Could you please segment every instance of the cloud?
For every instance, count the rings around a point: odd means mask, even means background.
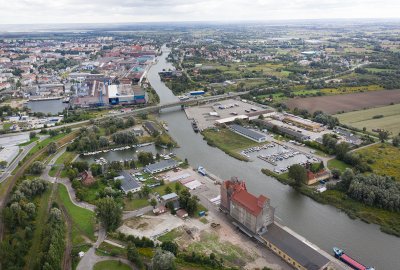
[[[154,21],[221,21],[297,19],[335,18],[399,18],[400,1],[396,0],[290,0],[283,1],[279,0],[0,0],[0,23],[4,24],[33,23],[91,23],[145,22]]]

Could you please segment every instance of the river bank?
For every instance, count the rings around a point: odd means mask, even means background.
[[[398,238],[381,232],[376,224],[368,224],[358,219],[352,219],[345,213],[332,206],[319,203],[307,196],[303,195],[292,188],[262,173],[261,169],[265,167],[265,162],[256,160],[252,162],[243,162],[230,157],[215,147],[210,147],[202,137],[194,133],[190,121],[181,110],[177,108],[163,111],[159,118],[168,123],[170,135],[179,143],[180,147],[175,153],[182,158],[187,158],[190,164],[194,167],[201,165],[207,170],[222,179],[229,179],[233,176],[246,180],[246,185],[249,191],[255,194],[263,194],[269,197],[272,205],[276,206],[276,217],[279,222],[295,231],[326,251],[331,252],[333,246],[340,246],[351,252],[353,255],[369,265],[373,265],[378,269],[398,269],[398,250],[400,250],[400,242]],[[177,99],[167,87],[158,79],[158,74],[153,74],[163,69],[162,61],[158,61],[154,70],[154,65],[149,71],[149,79],[150,83],[159,95],[161,103],[168,103]],[[160,58],[167,58],[164,53]]]
[[[344,192],[337,190],[330,190],[320,193],[314,189],[304,185],[300,187],[293,187],[294,181],[289,178],[287,174],[278,174],[266,169],[262,169],[262,172],[266,175],[274,178],[284,184],[292,187],[297,191],[304,195],[305,195],[320,203],[331,205],[345,212],[350,218],[354,219],[358,218],[367,223],[373,223],[379,225],[382,232],[400,237],[400,213],[392,212],[374,207],[367,206],[347,196]]]

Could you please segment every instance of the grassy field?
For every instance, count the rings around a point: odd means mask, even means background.
[[[387,106],[357,111],[340,114],[335,115],[341,123],[355,127],[361,129],[365,126],[368,131],[378,128],[383,129],[390,131],[393,135],[397,135],[400,131],[400,104],[396,104]],[[383,116],[383,117],[375,119],[373,117],[376,116]]]
[[[177,238],[181,236],[184,232],[183,229],[179,228],[176,228],[163,235],[159,237],[158,238],[159,241],[164,242],[169,241],[173,241]]]
[[[151,204],[148,201],[148,199],[142,198],[138,199],[134,199],[130,200],[126,198],[124,200],[124,210],[127,211],[131,211],[139,209],[149,205]]]
[[[114,256],[118,255],[119,256],[126,257],[126,249],[124,248],[118,247],[113,245],[106,242],[102,242],[96,251],[100,256],[104,255],[109,256]]]
[[[39,140],[39,137],[37,136],[24,143],[19,144],[19,146],[25,146],[31,144],[31,143],[36,141]]]
[[[210,129],[205,129],[207,130],[202,131],[202,134],[209,145],[217,147],[229,155],[235,158],[240,160],[247,161],[247,159],[243,156],[238,153],[241,150],[251,147],[259,145],[258,143],[244,137],[233,132],[226,128],[223,128],[218,131]]]
[[[35,153],[39,150],[45,147],[50,144],[50,143],[59,140],[69,134],[67,133],[61,133],[53,137],[49,137],[42,141],[38,143],[32,148],[28,154],[29,155],[31,155]]]
[[[93,268],[93,270],[129,270],[133,269],[129,266],[121,262],[112,260],[107,260],[109,261],[104,261],[96,263]]]
[[[360,92],[375,91],[381,90],[385,89],[381,86],[377,85],[369,85],[367,86],[354,86],[348,87],[330,88],[326,88],[319,90],[323,93],[328,95],[347,94]]]
[[[94,226],[95,214],[89,210],[79,207],[72,203],[69,197],[68,191],[64,185],[60,184],[58,187],[58,195],[62,203],[65,207],[74,224],[78,230],[82,232],[91,239],[94,239]]]
[[[59,164],[60,165],[64,164],[66,162],[68,163],[72,161],[77,154],[74,152],[69,152],[68,151],[64,152],[56,161],[55,164]]]
[[[389,144],[375,144],[357,151],[359,153],[362,155],[362,159],[366,161],[373,170],[374,173],[381,175],[385,175],[395,177],[397,181],[400,181],[400,148],[395,147]]]
[[[252,260],[253,258],[249,253],[237,246],[231,243],[219,238],[215,233],[210,233],[202,232],[200,236],[200,240],[192,243],[188,246],[187,250],[189,253],[193,251],[197,253],[206,254],[213,252],[218,258],[222,258],[227,265],[234,266],[245,266],[246,262]]]
[[[332,159],[328,161],[327,166],[330,170],[335,169],[337,169],[343,172],[344,171],[348,168],[352,168],[349,165],[339,160],[335,159]]]

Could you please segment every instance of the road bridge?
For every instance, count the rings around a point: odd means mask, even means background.
[[[161,113],[163,109],[171,108],[180,106],[182,109],[186,106],[194,106],[218,101],[236,97],[249,93],[249,91],[242,91],[244,92],[231,93],[219,95],[202,97],[194,98],[195,99],[182,100],[151,106],[140,108],[134,109],[131,111],[120,113],[119,112],[118,116],[146,113],[154,112]]]

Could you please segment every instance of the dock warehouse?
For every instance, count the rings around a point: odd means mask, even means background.
[[[176,167],[179,165],[178,162],[172,159],[168,159],[170,160],[163,160],[159,162],[152,164],[147,165],[144,170],[147,172],[152,174],[157,173],[175,168]]]
[[[329,262],[329,259],[322,255],[316,250],[300,239],[291,234],[283,228],[275,224],[271,224],[268,228],[268,231],[261,235],[261,238],[270,249],[275,253],[282,258],[296,269],[301,270],[321,270],[325,268]]]
[[[232,130],[232,131],[243,136],[259,143],[267,141],[267,137],[265,134],[252,130],[248,129],[236,124],[233,124],[228,127]]]

